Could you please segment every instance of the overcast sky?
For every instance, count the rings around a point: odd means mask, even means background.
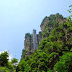
[[[68,17],[70,15],[67,10],[69,9],[69,5],[71,5],[72,4],[72,0],[0,0],[0,51],[2,51],[7,50],[10,54],[11,56],[16,58],[20,60],[21,56],[22,50],[24,47],[24,39],[25,33],[30,32],[28,33],[32,33],[32,30],[35,29],[37,30],[37,34],[40,30],[40,25],[42,21],[45,16],[49,16],[50,14],[54,14],[59,13],[63,15],[64,17]]]

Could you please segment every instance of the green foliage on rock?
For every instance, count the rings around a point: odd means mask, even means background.
[[[19,61],[15,58],[14,58],[10,61],[13,63],[17,63]]]
[[[55,72],[53,71],[62,72],[71,72],[72,70],[72,22],[71,20],[60,23],[59,22],[60,18],[61,20],[64,19],[63,16],[57,13],[56,15],[50,15],[50,17],[46,17],[45,18],[43,21],[44,22],[46,18],[48,18],[50,20],[46,25],[44,31],[42,35],[43,35],[41,43],[39,45],[38,51],[37,49],[34,53],[27,57],[23,57],[19,63],[16,71],[18,72],[22,71],[20,72]],[[23,54],[25,54],[25,52],[23,49]]]
[[[4,67],[0,67],[0,72],[10,72],[10,70],[8,68]]]
[[[22,52],[21,59],[22,61],[25,57],[26,51],[23,49]]]
[[[72,72],[72,53],[71,52],[67,52],[69,53],[66,53],[62,56],[61,56],[59,61],[55,64],[54,69],[55,70],[58,72]]]
[[[66,18],[62,18],[64,17],[58,13],[55,15],[53,15],[53,14],[48,17],[45,17],[44,20],[43,20],[41,25],[45,24],[45,27],[43,32],[42,37],[48,37],[51,33],[51,31],[55,28],[59,27],[61,24],[62,23],[63,23]],[[48,20],[46,24],[44,23],[45,19],[49,19]]]

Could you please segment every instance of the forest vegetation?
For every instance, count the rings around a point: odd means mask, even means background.
[[[16,60],[18,59],[14,58],[13,59],[10,63],[8,60],[8,56],[9,56],[7,52],[1,53],[0,56],[0,72],[72,72],[72,20],[70,15],[68,19],[63,17],[63,16],[58,13],[56,14],[52,14],[48,17],[46,16],[43,20],[41,24],[42,25],[44,20],[45,20],[47,17],[49,21],[45,26],[44,30],[42,34],[42,38],[41,42],[38,47],[38,50],[37,50],[32,54],[26,57],[25,56],[26,51],[23,48],[21,59],[19,63],[18,64],[18,66],[17,66],[12,63],[17,63],[18,61]],[[61,22],[59,21],[63,20],[65,19],[65,21]],[[68,10],[71,14],[71,10],[72,9]],[[28,35],[30,35],[29,32]]]
[[[70,15],[68,19],[64,18],[63,16],[58,13],[56,14],[52,14],[48,17],[46,16],[43,20],[41,24],[41,26],[47,17],[49,21],[45,26],[44,30],[42,34],[42,39],[40,44],[39,45],[38,50],[37,50],[32,54],[25,58],[26,57],[23,57],[25,55],[25,51],[24,49],[22,53],[22,58],[17,67],[17,70],[15,71],[20,72],[56,72],[54,71],[61,72],[72,72],[72,22],[71,17]],[[71,10],[72,9],[68,10],[71,14]],[[59,22],[63,20],[65,19],[65,21],[61,22]]]

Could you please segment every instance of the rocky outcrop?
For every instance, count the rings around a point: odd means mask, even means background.
[[[43,19],[43,20],[40,26],[41,28],[41,32],[43,33],[45,27],[49,20],[47,16]]]
[[[25,57],[29,56],[33,51],[33,46],[32,39],[32,35],[30,33],[26,33],[25,36],[24,45],[24,49],[26,52]]]
[[[53,23],[57,23],[58,22],[58,24],[64,23],[63,22],[66,22],[67,20],[67,19],[62,17],[62,15],[59,14],[58,12],[56,15],[50,15],[49,17],[46,16],[43,20],[40,26],[41,27],[41,32],[39,32],[39,34],[36,35],[34,35],[37,36],[37,38],[36,37],[34,38],[34,36],[33,36],[34,34],[26,33],[26,35],[25,35],[25,40],[24,40],[24,49],[27,51],[26,56],[30,55],[31,53],[33,53],[35,49],[34,49],[36,47],[36,49],[39,49],[35,46],[37,44],[39,45],[42,39],[42,36],[44,40],[46,37],[48,37],[51,32],[54,29],[54,25],[52,24],[52,21]],[[36,42],[34,40],[38,40]],[[57,26],[57,24],[55,24]],[[36,43],[34,44],[34,42]],[[36,39],[35,39],[36,38]]]
[[[50,35],[52,30],[56,27],[56,28],[61,24],[64,22],[68,21],[67,20],[66,18],[62,18],[64,17],[58,13],[54,15],[53,14],[48,17],[46,16],[43,20],[40,26],[41,27],[41,31],[43,39],[43,40]]]
[[[25,36],[24,44],[24,48],[26,51],[30,51],[31,49],[31,36],[28,32]]]
[[[38,43],[39,45],[42,39],[42,34],[43,33],[39,32],[38,37]]]
[[[36,50],[38,49],[38,46],[41,41],[42,37],[42,33],[40,31],[39,34],[37,34],[33,32],[33,34],[27,33],[25,35],[24,45],[24,49],[26,52],[26,53],[25,57],[29,56],[31,54]],[[35,30],[34,30],[32,31],[37,31]],[[36,37],[37,37],[37,38],[36,39]]]

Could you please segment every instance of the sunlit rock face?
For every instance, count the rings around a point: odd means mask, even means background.
[[[39,45],[42,39],[42,34],[43,33],[39,32],[38,37],[38,43]]]
[[[26,51],[30,51],[31,47],[31,37],[29,33],[25,35],[24,46],[24,48]]]
[[[43,20],[40,26],[41,28],[41,32],[43,33],[45,27],[49,20],[47,16],[43,19]]]
[[[24,43],[24,48],[26,52],[27,50],[26,55],[26,57],[31,54],[36,50],[38,49],[38,45],[41,41],[42,37],[41,38],[41,33],[37,34],[36,35],[36,31],[37,30],[33,29],[33,33],[32,34],[28,33],[26,33]]]

